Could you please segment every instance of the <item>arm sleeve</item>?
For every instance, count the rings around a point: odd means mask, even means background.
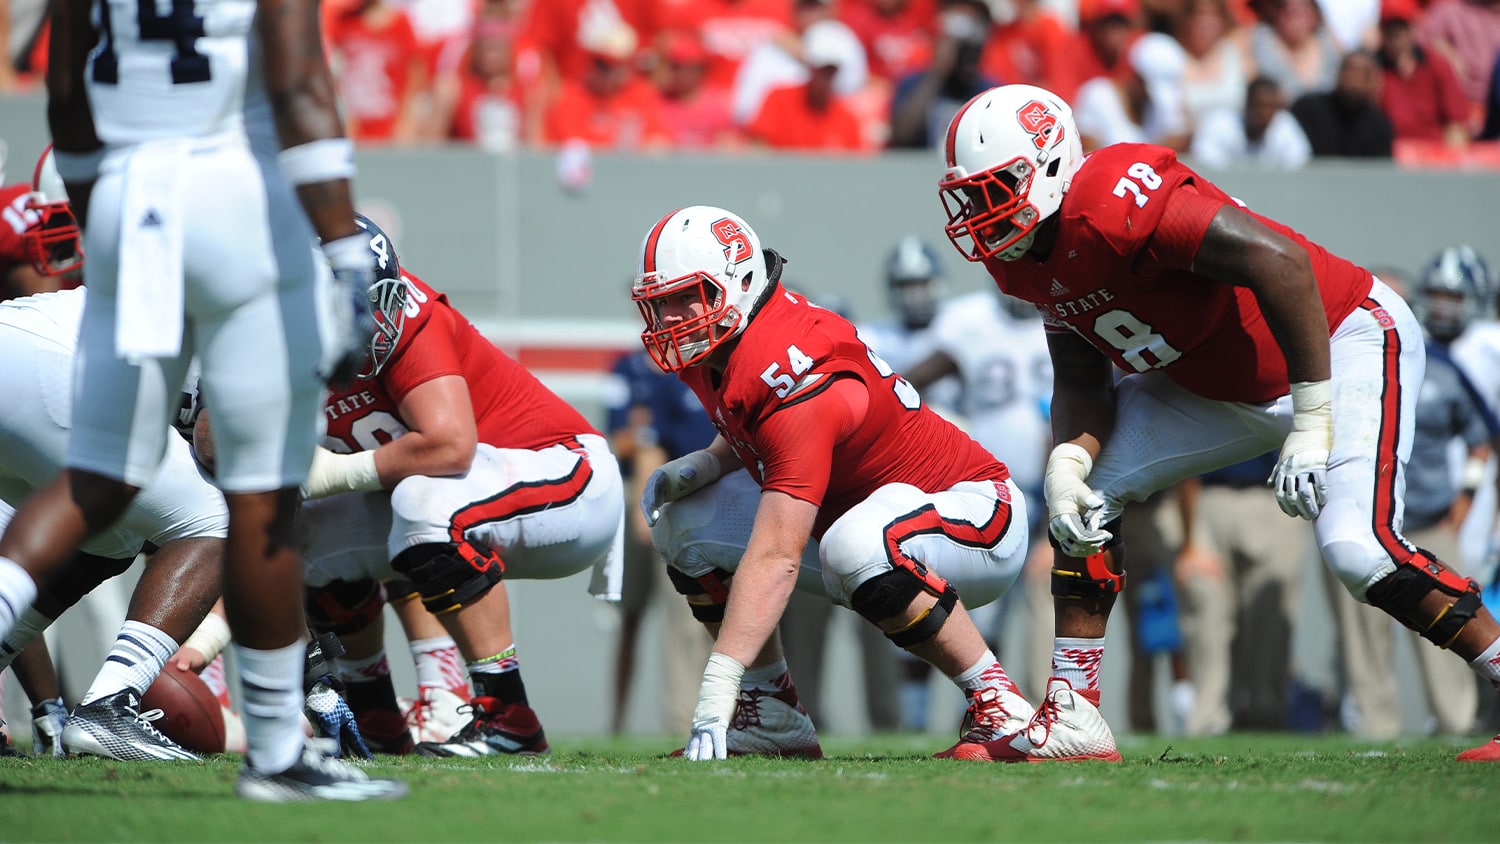
[[[1190,183],[1184,183],[1171,192],[1166,199],[1167,205],[1156,228],[1142,253],[1149,261],[1161,269],[1190,270],[1208,227],[1214,217],[1226,202],[1201,195]]]
[[[778,409],[762,424],[759,441],[763,491],[775,490],[815,505],[821,505],[829,484],[835,447],[863,422],[869,400],[866,386],[857,378],[836,376],[829,387],[813,397]]]

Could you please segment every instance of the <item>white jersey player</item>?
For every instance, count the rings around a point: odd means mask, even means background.
[[[0,540],[0,633],[8,633],[42,581],[84,540],[121,515],[162,464],[180,386],[194,353],[201,359],[203,396],[218,420],[216,484],[225,492],[231,527],[225,563],[224,600],[244,689],[248,750],[235,790],[242,797],[269,802],[378,799],[404,795],[401,783],[373,780],[305,743],[300,722],[306,626],[301,607],[301,565],[292,521],[319,435],[323,377],[347,378],[367,343],[373,261],[355,223],[350,187],[353,145],[344,134],[322,45],[315,0],[175,0],[170,6],[126,0],[60,0],[52,5],[47,109],[57,168],[84,232],[86,285],[91,289],[82,318],[74,394],[87,397],[76,409],[65,470],[28,500]],[[334,285],[311,248],[315,234],[322,242]]]

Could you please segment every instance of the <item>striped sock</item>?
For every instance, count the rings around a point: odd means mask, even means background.
[[[1099,677],[1105,642],[1103,638],[1094,639],[1078,638],[1056,638],[1052,660],[1052,676],[1067,680],[1074,690],[1080,692],[1093,692],[1096,698],[1099,690]]]
[[[242,709],[247,745],[247,763],[255,770],[265,773],[280,773],[296,763],[303,747],[302,710],[304,697],[302,683],[306,646],[304,642],[297,641],[284,647],[271,650],[252,649],[238,645],[233,645],[243,693]]]
[[[166,662],[179,647],[178,643],[161,630],[141,622],[127,620],[122,626],[103,666],[80,703],[85,705],[127,689],[143,694],[159,674]]]

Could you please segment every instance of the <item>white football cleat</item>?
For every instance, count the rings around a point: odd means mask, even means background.
[[[1034,708],[1013,688],[1004,689],[988,687],[970,696],[968,706],[960,728],[960,737],[957,743],[946,750],[933,754],[937,758],[952,758],[960,747],[994,741],[1024,729],[1034,714]]]
[[[1076,692],[1065,679],[1054,677],[1049,680],[1047,693],[1041,705],[1022,730],[992,741],[971,744],[961,743],[953,749],[953,758],[981,761],[1009,762],[1096,761],[1122,762],[1110,728],[1087,693]]]
[[[401,698],[400,704],[415,742],[445,742],[468,724],[472,717],[469,713],[469,700],[445,688],[433,686],[421,686],[415,699]]]

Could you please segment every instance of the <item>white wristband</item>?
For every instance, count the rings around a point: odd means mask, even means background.
[[[321,248],[331,267],[336,270],[353,269],[373,270],[375,253],[371,250],[369,235],[358,233],[323,243]]]
[[[231,636],[230,630],[225,619],[216,613],[210,612],[196,630],[182,643],[182,647],[192,649],[202,654],[206,663],[212,662],[230,642]]]
[[[52,151],[53,162],[59,177],[65,183],[77,183],[90,182],[97,178],[99,170],[106,153],[103,147],[89,152],[67,152],[58,150],[54,147]]]
[[[732,720],[738,699],[741,682],[746,671],[746,667],[733,658],[721,653],[713,652],[708,659],[694,716],[694,722],[717,719],[726,725]]]
[[[1292,431],[1317,431],[1322,432],[1331,430],[1332,416],[1331,381],[1324,380],[1312,382],[1298,382],[1290,385],[1290,394],[1293,408]]]
[[[1078,474],[1079,479],[1086,479],[1092,468],[1092,457],[1086,449],[1074,442],[1067,442],[1058,445],[1052,449],[1048,459],[1049,474],[1054,463],[1060,465],[1067,462],[1075,462],[1081,466],[1081,470]]]
[[[346,492],[376,491],[382,488],[375,462],[375,454],[373,450],[357,452],[352,454],[339,454],[318,446],[303,489],[307,498],[315,499]]]
[[[277,157],[283,175],[291,185],[295,186],[353,178],[356,171],[354,160],[354,146],[351,140],[342,137],[317,140],[282,150]]]

